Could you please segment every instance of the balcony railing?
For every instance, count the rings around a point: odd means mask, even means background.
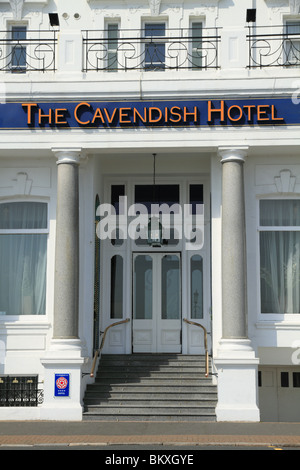
[[[38,71],[43,72],[56,70],[56,55],[57,31],[35,31],[29,30],[27,31],[22,31],[18,34],[12,34],[12,31],[5,31],[0,33],[0,71],[15,73],[25,73],[31,71]]]
[[[164,31],[164,35],[148,34],[143,30],[119,30],[117,36],[112,39],[107,36],[107,31],[83,31],[84,58],[83,71],[124,71],[135,70],[158,71],[188,69],[192,70],[215,69],[219,68],[218,59],[218,49],[220,38],[217,28],[201,29],[201,34],[192,34],[192,30],[180,29],[173,30],[169,29]]]
[[[249,26],[249,32],[247,36],[247,39],[249,47],[249,68],[280,67],[300,67],[300,24],[289,24],[289,25],[266,27],[257,27]]]

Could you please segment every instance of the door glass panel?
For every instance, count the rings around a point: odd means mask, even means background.
[[[202,257],[198,255],[194,255],[191,259],[191,319],[203,319],[203,264]]]
[[[180,264],[178,256],[174,255],[165,255],[162,260],[161,273],[162,271],[161,287],[162,291],[161,295],[162,303],[162,319],[180,319]]]
[[[153,269],[152,258],[147,255],[140,255],[135,258],[134,269],[134,319],[152,319],[152,275]]]
[[[111,260],[111,318],[121,319],[123,316],[123,258],[119,255],[114,255]]]

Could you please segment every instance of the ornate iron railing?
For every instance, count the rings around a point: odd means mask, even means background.
[[[56,70],[56,57],[57,31],[36,31],[28,30],[20,32],[23,34],[15,34],[11,31],[5,31],[0,33],[0,71],[4,71],[14,73],[25,73],[31,71],[38,71],[43,72]]]
[[[33,407],[37,406],[43,402],[44,398],[44,393],[43,389],[38,388],[38,376],[23,377],[25,376],[0,376],[0,407]]]
[[[163,35],[152,35],[144,30],[119,30],[113,39],[107,36],[107,31],[83,31],[84,60],[83,71],[121,71],[138,70],[155,71],[189,69],[198,70],[213,68],[219,68],[218,59],[218,53],[220,38],[217,27],[201,29],[201,34],[192,33],[192,30],[180,29],[171,29],[165,30]]]
[[[262,27],[248,26],[249,29],[247,37],[249,48],[249,68],[280,67],[300,67],[300,24],[290,24],[286,25],[267,27]]]

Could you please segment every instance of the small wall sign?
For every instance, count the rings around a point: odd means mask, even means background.
[[[69,397],[69,392],[70,374],[55,374],[55,397]]]

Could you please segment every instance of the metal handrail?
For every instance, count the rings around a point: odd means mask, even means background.
[[[101,342],[99,349],[96,350],[93,360],[92,367],[90,374],[90,377],[94,377],[94,373],[98,357],[102,350],[104,346],[105,339],[107,331],[111,328],[113,327],[121,324],[130,322],[130,320],[128,317],[127,319],[117,322],[114,323],[105,328],[104,332],[100,332],[103,333],[103,334]]]
[[[205,377],[208,377],[209,375],[209,356],[207,342],[207,331],[205,327],[199,323],[188,320],[185,318],[182,320],[188,324],[203,328],[204,334],[204,338],[205,356]]]

